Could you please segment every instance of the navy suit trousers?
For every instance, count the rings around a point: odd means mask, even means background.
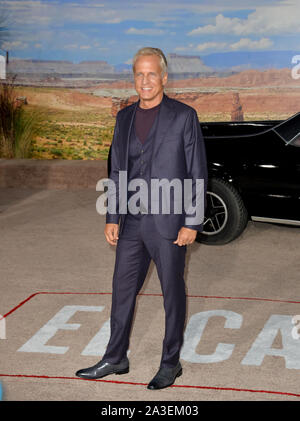
[[[137,295],[142,287],[148,271],[151,260],[155,263],[163,295],[165,314],[165,333],[160,367],[174,367],[179,360],[180,351],[183,341],[183,335],[186,312],[186,298],[184,276],[186,246],[179,246],[173,243],[176,238],[171,240],[163,238],[156,229],[153,214],[137,215],[127,214],[122,232],[119,238],[116,248],[116,256],[113,280],[113,287],[110,325],[111,329],[110,339],[104,356],[101,360],[115,364],[125,357],[129,346],[129,339]],[[145,319],[145,329],[148,323]]]

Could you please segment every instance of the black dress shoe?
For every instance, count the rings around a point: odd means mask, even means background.
[[[87,379],[97,379],[112,374],[117,374],[121,375],[129,372],[129,362],[126,356],[121,362],[117,364],[113,364],[103,361],[102,360],[95,365],[91,367],[79,370],[76,372],[76,376]]]
[[[182,368],[180,362],[178,362],[178,364],[174,367],[169,368],[165,367],[160,368],[156,375],[155,376],[148,385],[147,388],[153,390],[165,388],[172,385],[177,377],[181,376],[182,374]]]

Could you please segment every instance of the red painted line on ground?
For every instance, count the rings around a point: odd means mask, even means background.
[[[99,379],[84,379],[75,377],[55,376],[38,375],[6,374],[0,374],[0,377],[30,378],[47,379],[73,380],[86,381],[102,382],[107,383],[119,384],[147,386],[148,383],[129,382]],[[173,385],[169,387],[176,388],[189,388],[210,390],[229,391],[243,392],[258,393],[263,393],[280,395],[300,397],[300,394],[285,392],[265,390],[249,389],[238,388],[228,387],[221,387],[190,385]]]
[[[186,294],[188,298],[195,298],[216,299],[220,299],[243,300],[261,301],[272,302],[276,302],[287,303],[300,304],[300,301],[284,300],[264,298],[252,297],[241,297],[219,296],[213,296],[191,295]],[[42,291],[34,293],[20,303],[15,307],[3,316],[3,319],[15,311],[32,298],[37,295],[42,294],[58,294],[73,295],[71,294],[78,295],[111,295],[111,292],[55,292]],[[162,294],[141,293],[137,296],[162,296]]]
[[[206,386],[184,385],[173,385],[170,387],[176,387],[200,389],[212,390],[235,391],[240,392],[263,393],[280,395],[300,397],[300,394],[286,392],[272,391],[266,390],[244,389],[229,387],[212,387]],[[30,375],[26,375],[0,374],[0,377],[34,378],[45,379],[53,379],[74,380],[95,381],[119,384],[138,385],[147,386],[147,383],[128,382],[98,379],[82,379],[75,377],[46,376]],[[111,292],[58,292],[40,291],[31,295],[16,306],[2,317],[4,318],[11,314],[32,298],[40,294],[45,294],[86,295],[111,295]],[[221,299],[244,300],[265,301],[272,302],[293,303],[300,304],[300,301],[283,300],[252,297],[238,297],[216,296],[186,295],[190,298]],[[162,294],[155,294],[141,293],[140,296],[162,296]]]
[[[75,380],[88,381],[93,381],[110,383],[136,385],[140,385],[147,386],[147,383],[128,382],[120,381],[109,380],[99,379],[84,379],[76,377],[58,376],[37,375],[33,375],[13,374],[0,374],[0,377],[7,377],[28,378],[49,379]]]
[[[31,295],[26,299],[20,303],[15,307],[7,313],[4,316],[3,314],[3,318],[7,317],[9,315],[20,307],[25,303],[35,296],[36,295],[41,293],[38,292],[36,293],[35,293]]]
[[[289,303],[300,304],[300,301],[285,300],[273,299],[264,298],[252,297],[236,297],[216,296],[202,296],[192,295],[188,295],[189,298],[211,298],[224,299],[241,300],[245,300],[264,301],[274,302]]]

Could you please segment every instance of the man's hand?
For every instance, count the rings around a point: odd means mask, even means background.
[[[119,237],[118,236],[118,232],[119,228],[118,224],[111,223],[107,223],[105,227],[104,233],[106,238],[107,242],[112,245],[116,245]]]
[[[197,230],[192,229],[185,227],[183,227],[179,230],[177,239],[173,243],[179,245],[177,246],[182,246],[190,244],[192,244],[195,240],[197,234]]]

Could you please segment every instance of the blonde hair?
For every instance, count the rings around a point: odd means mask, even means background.
[[[155,55],[159,57],[160,61],[160,65],[162,72],[162,76],[164,76],[166,72],[167,74],[167,69],[168,63],[167,65],[167,60],[163,52],[158,48],[149,47],[145,47],[138,50],[133,59],[132,68],[134,73],[134,70],[135,64],[138,58],[138,57],[148,55]]]

